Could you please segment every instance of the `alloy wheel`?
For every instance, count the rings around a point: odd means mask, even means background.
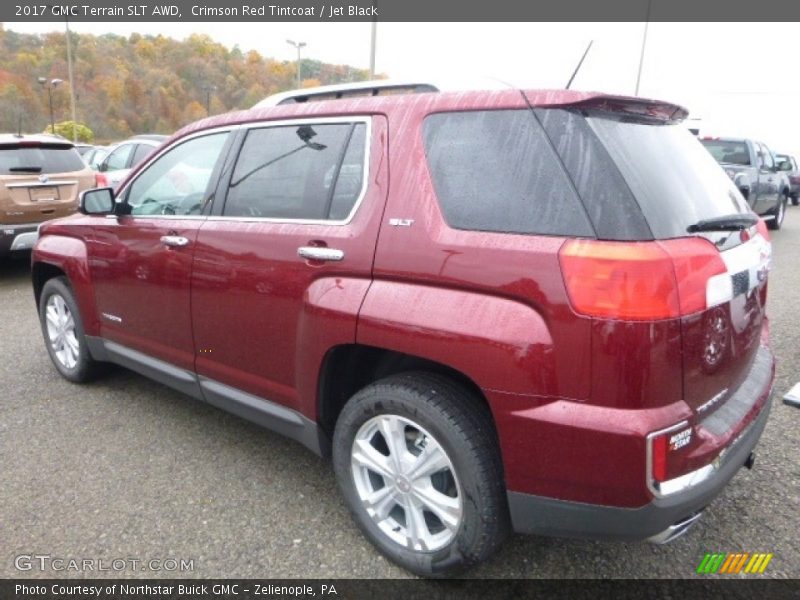
[[[384,534],[397,543],[413,551],[432,552],[449,544],[458,533],[463,517],[463,498],[453,464],[443,447],[430,433],[409,419],[395,415],[381,415],[372,418],[362,425],[355,437],[351,452],[351,466],[356,490],[364,509]]]
[[[64,298],[59,294],[52,294],[47,300],[45,312],[47,334],[51,348],[55,357],[62,366],[68,369],[74,369],[78,362],[80,351],[76,330],[75,319]]]

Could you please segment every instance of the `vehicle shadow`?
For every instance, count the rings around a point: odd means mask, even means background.
[[[0,287],[9,285],[13,285],[29,281],[30,271],[30,263],[31,257],[29,253],[25,253],[8,257],[0,258]]]

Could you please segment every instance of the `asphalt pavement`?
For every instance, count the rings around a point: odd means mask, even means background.
[[[341,502],[329,462],[313,455],[298,444],[120,368],[98,382],[81,387],[58,376],[45,351],[32,296],[26,260],[0,262],[0,577],[227,577],[402,578],[410,575],[386,560],[362,537]],[[666,546],[514,536],[490,562],[472,571],[469,576],[552,578],[593,577],[690,578],[707,552],[769,552],[775,554],[763,576],[800,578],[800,409],[784,406],[779,399],[800,377],[800,207],[789,207],[783,230],[773,233],[774,269],[770,277],[768,308],[773,346],[778,362],[773,410],[760,444],[754,470],[740,472],[690,533]],[[93,561],[94,571],[73,571],[69,560]],[[180,561],[191,562],[191,570],[180,570]]]

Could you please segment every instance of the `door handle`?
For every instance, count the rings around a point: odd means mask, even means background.
[[[320,261],[341,261],[344,257],[344,253],[342,250],[326,247],[304,246],[298,248],[298,255],[302,258]]]
[[[189,239],[185,237],[181,236],[173,235],[165,235],[160,238],[161,243],[167,246],[172,247],[181,247],[189,245]]]

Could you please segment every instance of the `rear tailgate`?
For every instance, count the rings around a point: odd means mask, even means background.
[[[587,120],[608,151],[636,200],[655,240],[666,240],[700,235],[716,246],[727,270],[707,286],[705,309],[681,316],[683,381],[683,398],[701,420],[720,409],[749,376],[759,353],[762,326],[764,322],[770,246],[755,226],[743,231],[708,231],[692,234],[689,227],[703,221],[750,213],[746,202],[729,178],[712,157],[682,125],[663,122],[644,122],[627,114],[589,114]],[[747,414],[746,410],[729,414],[726,425],[731,428]],[[675,272],[678,280],[693,274],[690,268],[685,273]],[[761,393],[748,396],[753,403]],[[729,430],[715,432],[720,435]]]
[[[71,214],[77,209],[78,194],[94,185],[94,174],[83,162],[70,143],[31,140],[22,138],[18,141],[0,144],[0,218],[5,224],[34,223]]]
[[[37,222],[74,213],[77,208],[78,193],[93,186],[94,182],[94,175],[89,169],[76,172],[40,177],[22,176],[4,176],[0,185],[0,211],[4,223],[12,224]]]
[[[756,365],[766,313],[767,279],[770,256],[769,242],[756,232],[749,240],[721,253],[731,282],[732,297],[729,301],[684,318],[682,322],[684,382],[684,399],[704,419],[724,406],[749,376],[766,372],[765,366],[771,367],[771,358],[766,354],[760,358],[769,365]],[[760,394],[750,394],[738,399],[736,408],[728,407],[723,416],[711,421],[715,434],[722,435],[742,419]]]

